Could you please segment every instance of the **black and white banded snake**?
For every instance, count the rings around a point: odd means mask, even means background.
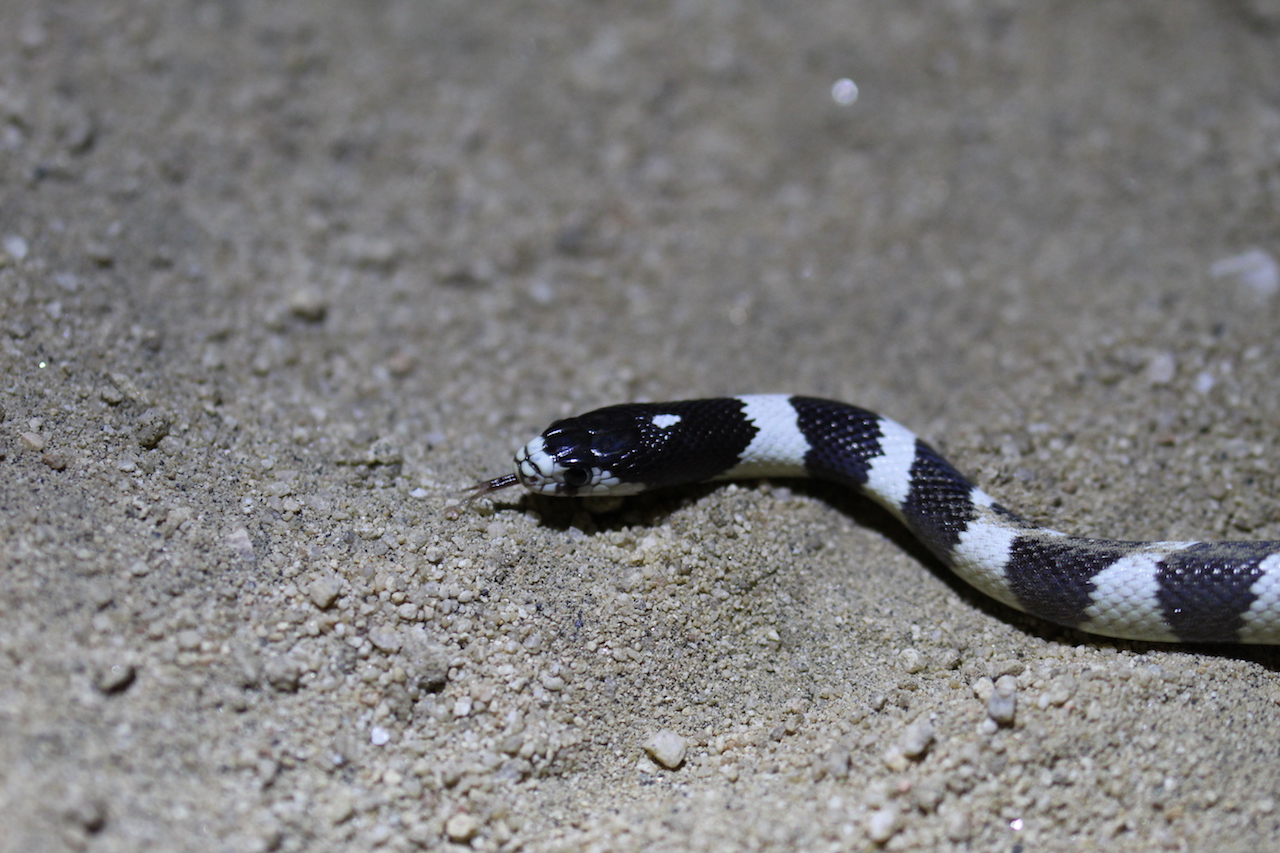
[[[924,545],[963,580],[997,600],[1048,621],[1098,635],[1162,642],[1280,643],[1280,542],[1133,542],[1076,537],[1038,526],[1003,508],[910,431],[888,418],[844,403],[801,396],[753,395],[662,403],[634,403],[608,407],[554,423],[515,454],[515,473],[476,485],[477,496],[519,483],[537,494],[571,496],[628,495],[655,488],[707,481],[772,477],[810,477],[839,483],[861,492],[896,516]]]

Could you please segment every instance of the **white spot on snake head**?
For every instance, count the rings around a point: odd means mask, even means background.
[[[652,424],[659,429],[665,430],[670,428],[681,422],[681,416],[675,414],[665,413],[653,416],[652,420]]]
[[[541,494],[557,494],[559,485],[553,475],[555,464],[554,458],[546,452],[543,440],[539,437],[531,441],[518,451],[514,458],[515,474],[522,485],[533,492]]]
[[[642,483],[624,483],[611,472],[597,468],[575,465],[566,466],[548,451],[543,436],[532,440],[517,452],[514,458],[515,475],[521,484],[533,493],[551,496],[576,496],[580,497],[606,495],[622,496],[637,493],[645,488]]]

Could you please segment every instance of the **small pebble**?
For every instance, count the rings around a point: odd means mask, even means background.
[[[116,385],[108,383],[103,385],[99,391],[99,395],[102,400],[108,404],[114,406],[120,404],[125,399],[125,395]]]
[[[326,610],[333,606],[341,592],[341,584],[336,578],[328,577],[320,577],[312,581],[308,588],[308,595],[313,604],[319,609]]]
[[[332,825],[337,826],[350,819],[355,813],[355,805],[350,795],[345,792],[338,792],[330,801],[319,808],[319,816]]]
[[[107,821],[107,807],[104,801],[96,797],[73,794],[64,808],[63,814],[66,819],[82,828],[86,832],[94,834],[102,830]]]
[[[263,668],[263,673],[270,684],[279,691],[291,693],[297,691],[300,685],[301,667],[295,662],[285,657],[273,656],[266,661]]]
[[[467,842],[477,835],[480,825],[477,819],[469,814],[462,813],[453,815],[446,823],[445,831],[450,840],[456,843]]]
[[[1166,350],[1156,353],[1147,364],[1147,379],[1150,385],[1156,386],[1168,385],[1176,377],[1177,363],[1174,353]]]
[[[1043,709],[1051,706],[1062,706],[1072,697],[1076,688],[1075,679],[1070,676],[1061,676],[1051,681],[1047,691],[1042,695],[1038,704]]]
[[[1240,254],[1220,259],[1210,266],[1210,275],[1216,278],[1229,278],[1248,289],[1263,299],[1271,297],[1280,289],[1280,266],[1272,255],[1260,249],[1251,249]]]
[[[27,241],[20,236],[11,234],[4,236],[0,242],[5,253],[16,262],[22,262],[26,258],[29,251],[29,247]]]
[[[240,526],[233,529],[225,536],[225,544],[241,559],[250,560],[254,559],[255,553],[251,537],[247,528]]]
[[[70,460],[66,454],[56,451],[50,451],[42,454],[41,461],[51,469],[57,471],[61,471],[67,468]]]
[[[135,433],[139,446],[145,449],[154,449],[164,437],[168,435],[171,425],[171,420],[168,415],[155,409],[149,409],[140,417],[135,429]]]
[[[888,841],[899,828],[899,812],[894,806],[885,806],[874,811],[868,816],[866,825],[868,837],[877,844],[882,844]]]
[[[909,758],[918,758],[924,754],[935,739],[936,732],[932,724],[927,719],[917,721],[908,727],[901,742],[902,753]]]
[[[328,302],[318,290],[310,287],[302,287],[294,290],[289,296],[289,310],[296,317],[304,321],[312,323],[318,323],[323,321],[327,315],[329,308]]]
[[[130,663],[114,663],[103,667],[98,672],[94,681],[95,687],[104,694],[112,694],[121,692],[128,688],[134,681],[136,677],[136,668]]]
[[[995,683],[995,688],[989,698],[987,711],[989,719],[1002,726],[1011,726],[1015,720],[1017,680],[1013,677],[1008,675],[999,677]]]
[[[922,672],[925,668],[924,656],[917,650],[913,648],[906,648],[899,653],[899,662],[901,667],[907,672],[912,674]]]
[[[684,762],[688,744],[685,738],[670,730],[664,729],[659,731],[646,741],[643,746],[646,753],[659,765],[668,769],[676,769]]]
[[[24,448],[29,451],[36,452],[43,451],[47,443],[45,438],[39,433],[32,431],[26,431],[21,433],[20,438]]]
[[[375,628],[369,631],[369,640],[378,650],[388,653],[398,652],[402,647],[403,641],[399,633],[385,628]]]
[[[389,742],[391,738],[390,732],[385,728],[378,726],[374,726],[370,732],[370,743],[376,746],[382,746]]]

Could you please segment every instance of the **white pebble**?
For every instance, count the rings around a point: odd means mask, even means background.
[[[341,591],[341,585],[336,578],[328,577],[321,577],[314,580],[308,588],[309,597],[314,605],[321,610],[325,610],[332,606],[338,598]]]
[[[899,828],[899,813],[894,806],[889,805],[873,811],[868,817],[866,825],[869,838],[874,842],[879,843],[887,842]]]
[[[908,727],[901,743],[902,753],[909,758],[917,758],[923,755],[933,741],[936,733],[932,724],[927,719],[917,721]]]
[[[1153,386],[1160,386],[1169,384],[1176,376],[1177,365],[1174,353],[1166,350],[1155,354],[1147,364],[1147,380]]]
[[[445,828],[446,833],[451,841],[459,843],[469,841],[478,833],[480,825],[477,819],[472,815],[461,813],[453,816],[447,821]]]
[[[1239,284],[1246,287],[1262,298],[1270,297],[1280,290],[1280,266],[1270,254],[1260,249],[1252,249],[1242,253],[1215,261],[1210,268],[1210,274],[1216,278],[1232,278]]]
[[[858,88],[855,82],[848,78],[841,78],[834,83],[831,90],[831,97],[838,104],[842,106],[847,106],[855,103],[858,97]]]
[[[374,726],[370,732],[370,742],[376,746],[382,746],[389,742],[391,738],[390,732],[385,728],[378,726]]]
[[[369,631],[369,640],[378,650],[388,653],[398,652],[402,648],[403,642],[401,637],[395,630],[380,628],[374,628]]]
[[[670,730],[664,729],[659,731],[647,740],[643,746],[646,753],[658,764],[668,769],[677,769],[685,759],[688,743],[685,738]]]
[[[1013,725],[1015,717],[1017,680],[1011,676],[1002,676],[995,682],[994,689],[989,698],[987,711],[989,719],[1000,725],[1005,726]]]
[[[5,235],[0,243],[3,247],[5,253],[15,261],[20,262],[24,260],[28,254],[29,248],[27,241],[20,236],[11,234]]]

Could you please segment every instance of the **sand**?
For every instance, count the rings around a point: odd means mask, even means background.
[[[0,5],[0,840],[2,851],[597,850],[1263,850],[1280,833],[1280,655],[1268,648],[1183,648],[1090,638],[1008,611],[952,580],[887,515],[836,489],[798,483],[743,483],[641,496],[610,510],[507,493],[460,505],[456,488],[507,471],[512,451],[554,418],[619,401],[788,391],[846,399],[910,424],[1009,506],[1058,529],[1123,538],[1280,538],[1277,189],[1280,185],[1280,7],[1264,0],[1132,0],[1126,3],[813,3],[123,2],[13,0]]]

